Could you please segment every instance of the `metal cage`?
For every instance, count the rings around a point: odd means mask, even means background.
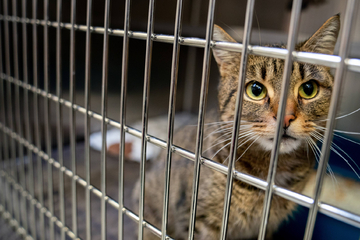
[[[149,1],[147,32],[130,31],[130,0],[126,0],[124,25],[124,29],[109,29],[110,0],[105,0],[105,12],[104,27],[92,27],[92,0],[87,1],[87,25],[80,25],[75,22],[76,0],[71,0],[71,23],[61,22],[62,0],[57,0],[57,21],[49,21],[49,0],[44,0],[43,20],[38,18],[38,0],[32,0],[32,16],[27,15],[28,6],[30,1],[2,0],[0,51],[1,84],[0,82],[1,121],[0,208],[1,216],[21,235],[29,239],[45,239],[47,235],[54,240],[54,228],[60,228],[62,240],[66,237],[78,239],[76,202],[77,184],[84,187],[86,195],[86,239],[91,239],[90,194],[101,198],[101,239],[106,239],[106,207],[111,206],[119,212],[118,239],[123,239],[123,219],[125,214],[138,223],[139,240],[143,235],[143,229],[147,228],[162,239],[172,239],[166,233],[171,158],[172,154],[179,154],[194,162],[193,196],[189,229],[189,239],[193,238],[199,181],[200,166],[208,167],[227,175],[226,196],[225,194],[221,239],[226,239],[232,184],[234,178],[266,191],[259,239],[264,239],[272,196],[274,194],[308,208],[309,214],[304,239],[311,239],[318,212],[360,228],[360,216],[319,201],[320,194],[329,155],[339,97],[345,71],[360,72],[360,59],[348,58],[349,38],[356,8],[356,0],[348,0],[340,43],[340,54],[336,56],[293,51],[297,35],[302,0],[293,0],[287,49],[257,46],[249,44],[255,0],[247,0],[243,43],[213,42],[212,35],[214,20],[215,0],[209,0],[206,35],[205,39],[181,36],[183,4],[181,0],[177,0],[176,16],[174,35],[154,34],[154,0]],[[237,134],[240,121],[241,99],[238,95],[233,132],[231,156],[227,167],[202,156],[202,145],[211,53],[212,47],[242,53],[239,81],[239,91],[243,88],[244,75],[247,55],[252,54],[285,59],[285,70],[276,132],[267,182],[234,170],[234,162],[236,156]],[[324,65],[336,69],[334,89],[320,162],[317,172],[314,199],[274,185],[279,144],[281,139],[280,129],[282,125],[292,61]],[[197,131],[197,145],[194,153],[173,144],[173,137],[178,66],[180,45],[204,49],[201,87]],[[140,177],[141,185],[139,215],[135,214],[124,205],[123,179],[124,169],[124,141],[121,141],[119,165],[119,195],[117,201],[107,195],[105,166],[106,162],[106,132],[108,125],[121,130],[121,139],[125,138],[125,132],[142,139],[142,159],[140,165]],[[167,142],[148,134],[148,120],[149,88],[153,41],[173,44],[170,97],[169,101]],[[146,147],[149,142],[167,150],[167,154],[162,229],[157,229],[143,218],[144,201],[146,153]],[[142,129],[138,130],[126,125],[125,119],[126,113],[127,74],[129,53],[128,48],[130,38],[146,40],[145,70],[142,109]],[[107,117],[107,95],[109,35],[117,36],[123,38],[120,116],[119,123]],[[91,52],[91,34],[103,34],[102,97],[102,109],[99,114],[89,109],[90,68]],[[74,92],[75,62],[75,31],[86,32],[85,106],[75,105]],[[102,140],[101,163],[101,187],[99,190],[90,184],[89,139],[91,117],[101,121]],[[76,174],[75,149],[75,129],[74,116],[77,112],[85,115],[85,159],[86,179]],[[61,35],[64,30],[70,30],[70,100],[65,100],[62,96],[61,82],[62,76]],[[62,107],[70,108],[70,145],[73,152],[71,156],[72,166],[69,170],[64,166],[62,153],[63,149]],[[56,94],[51,93],[49,89],[49,28],[56,28]],[[34,189],[34,171],[39,176],[43,174],[42,161],[46,162],[48,178],[49,208],[45,207],[42,194],[36,199]],[[52,157],[49,116],[49,102],[56,104],[58,162]],[[65,225],[64,187],[64,177],[71,178],[72,194],[72,227]],[[43,28],[44,87],[39,86],[38,59],[38,28]],[[60,216],[55,216],[52,192],[53,169],[58,172],[60,187]],[[39,97],[44,99],[44,132],[46,147],[42,149],[40,138],[39,115]],[[28,75],[29,59],[27,55],[29,47],[33,49],[32,56],[33,84],[29,84]],[[29,117],[29,93],[33,95],[33,122]],[[32,28],[32,47],[27,42],[29,24]],[[38,177],[37,182],[42,193],[43,177]],[[20,88],[23,93],[24,102],[20,102]],[[28,165],[29,171],[25,172],[25,156]],[[21,14],[16,10],[21,3]],[[17,34],[22,30],[22,40]],[[21,65],[23,76],[19,75]],[[36,170],[33,162],[38,162]],[[11,7],[12,13],[8,12]]]

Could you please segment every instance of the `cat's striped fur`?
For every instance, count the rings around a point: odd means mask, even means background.
[[[309,174],[314,164],[315,158],[312,151],[308,151],[307,139],[311,137],[310,133],[315,130],[315,126],[325,124],[317,120],[326,119],[333,85],[333,78],[328,67],[319,66],[305,63],[294,62],[291,77],[286,110],[286,116],[291,116],[286,125],[286,134],[281,143],[275,184],[297,192],[301,191],[309,178]],[[253,81],[260,82],[267,90],[267,96],[257,102],[245,94],[242,112],[242,127],[239,133],[239,141],[238,156],[242,156],[236,163],[236,169],[243,172],[265,180],[267,176],[279,102],[282,78],[284,70],[284,60],[253,55],[249,55],[246,76],[246,83]],[[237,91],[240,60],[240,53],[230,52],[214,48],[213,52],[221,74],[218,97],[219,107],[219,116],[213,119],[218,122],[218,131],[213,132],[210,136],[204,139],[204,149],[208,155],[213,157],[214,162],[226,163],[229,152],[229,134],[234,116],[235,102]],[[226,182],[226,175],[202,166],[201,171],[195,233],[195,239],[206,240],[219,239]],[[228,228],[228,239],[244,239],[255,238],[258,234],[265,192],[245,183],[234,180],[233,191]],[[192,188],[193,168],[193,163],[173,153],[170,199],[168,234],[176,239],[187,239]],[[145,211],[145,219],[161,229],[164,170],[164,162],[167,155],[163,153],[153,164],[152,168],[146,174]],[[333,52],[340,26],[340,17],[336,15],[331,18],[311,37],[306,41],[297,45],[295,50],[329,54]],[[295,203],[286,200],[278,196],[274,196],[270,212],[270,217],[267,232],[269,237],[296,207]],[[307,100],[299,97],[299,87],[304,83],[312,79],[317,81],[319,89],[316,97]],[[182,146],[191,150],[195,144],[195,130],[188,128],[176,135],[183,141]],[[213,40],[235,42],[221,27],[215,26]],[[138,204],[139,182],[134,191],[135,204]],[[158,239],[153,234],[145,230],[145,239]],[[285,45],[271,45],[275,47],[285,48]]]

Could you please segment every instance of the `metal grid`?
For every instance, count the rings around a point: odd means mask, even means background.
[[[44,0],[44,19],[37,19],[37,0],[32,0],[32,18],[26,15],[28,1],[22,0],[22,14],[16,12],[17,0],[12,1],[12,15],[8,14],[9,0],[3,0],[3,9],[0,19],[4,35],[0,37],[0,54],[1,140],[2,162],[0,172],[0,186],[2,190],[0,205],[1,215],[22,235],[30,239],[45,239],[45,221],[48,221],[50,238],[54,240],[54,227],[61,229],[61,239],[65,239],[65,235],[77,240],[76,183],[84,187],[86,194],[86,238],[91,240],[90,193],[101,198],[101,238],[106,239],[106,205],[108,204],[119,211],[119,239],[123,238],[123,219],[124,213],[138,223],[139,239],[142,239],[144,226],[163,239],[171,239],[166,233],[169,190],[169,182],[172,154],[178,154],[195,162],[191,214],[189,226],[189,239],[193,238],[199,181],[200,166],[208,167],[227,175],[227,180],[221,239],[226,238],[232,183],[235,178],[265,191],[266,200],[264,204],[263,215],[259,239],[264,239],[273,193],[310,209],[304,239],[311,239],[317,213],[319,212],[360,228],[360,216],[319,201],[323,179],[328,161],[339,95],[346,70],[360,72],[360,59],[348,59],[349,36],[356,7],[356,0],[348,0],[341,38],[340,56],[332,56],[294,51],[302,0],[294,0],[288,39],[287,49],[251,46],[249,42],[255,0],[248,0],[243,44],[211,41],[213,27],[215,0],[209,2],[206,39],[190,38],[181,37],[182,0],[177,1],[176,19],[174,36],[153,33],[154,0],[149,0],[149,8],[147,32],[134,32],[129,30],[130,18],[130,0],[126,0],[124,29],[109,29],[109,18],[110,0],[106,0],[104,27],[95,27],[91,25],[92,0],[87,1],[87,25],[76,25],[75,6],[76,1],[72,0],[71,9],[71,23],[63,23],[61,18],[62,6],[61,0],[57,0],[57,22],[49,22],[48,0]],[[275,140],[271,156],[271,162],[267,182],[234,170],[234,163],[238,129],[241,117],[242,94],[238,94],[236,102],[236,118],[233,126],[230,161],[227,167],[201,156],[204,127],[204,119],[209,75],[211,48],[216,48],[243,53],[241,61],[238,91],[243,93],[247,54],[252,54],[285,59],[285,67]],[[280,132],[286,102],[289,77],[292,61],[298,61],[322,65],[336,68],[335,83],[321,157],[316,179],[315,195],[314,199],[274,185],[274,179],[281,136]],[[180,45],[204,48],[204,52],[198,122],[196,152],[192,153],[173,144],[173,136],[177,78]],[[123,202],[124,141],[121,141],[119,168],[119,202],[106,195],[106,176],[105,172],[106,150],[105,134],[108,125],[121,129],[121,140],[128,133],[140,138],[142,142],[142,155],[140,172],[141,190],[138,216],[125,207]],[[167,143],[147,133],[149,92],[152,46],[153,41],[173,43],[173,52],[168,120],[168,128]],[[144,174],[146,159],[146,147],[149,142],[167,150],[162,229],[158,229],[147,222],[143,215],[144,201]],[[126,126],[126,99],[129,38],[146,40],[146,54],[142,119],[142,131]],[[121,88],[120,123],[107,117],[108,41],[110,35],[123,37],[123,52]],[[100,114],[89,110],[90,85],[91,33],[103,34],[102,101],[102,109]],[[47,178],[51,181],[54,167],[59,173],[60,217],[55,216],[54,212],[52,183],[48,185],[49,208],[45,207],[43,194],[35,198],[32,154],[36,155],[39,164],[43,160],[47,162],[48,174]],[[75,31],[86,31],[85,107],[74,103]],[[91,118],[100,120],[103,139],[101,155],[101,189],[94,188],[90,183],[89,142],[90,122]],[[75,153],[75,128],[74,115],[76,111],[85,115],[85,151],[86,179],[82,178],[76,174]],[[70,102],[62,98],[61,79],[61,32],[62,28],[70,30],[71,35],[70,50]],[[49,93],[48,56],[48,27],[56,27],[56,95]],[[64,168],[62,152],[63,148],[62,105],[70,109],[70,119],[71,169]],[[51,144],[49,114],[49,101],[56,102],[58,162],[51,155]],[[37,30],[40,26],[44,28],[44,89],[39,88],[38,81]],[[72,179],[72,228],[65,227],[64,188],[64,174]],[[27,40],[27,27],[30,23],[33,28],[33,85],[28,84]],[[38,101],[39,96],[44,99],[46,152],[41,150]],[[19,60],[17,27],[20,22],[22,26],[23,74],[21,81],[19,74]],[[29,92],[33,94],[34,112],[34,126],[31,125],[29,110]],[[10,38],[9,23],[12,23],[13,61],[10,61]],[[20,87],[24,94],[24,113],[20,113]],[[24,147],[29,161],[29,172],[25,175]],[[37,175],[42,176],[42,163],[37,165]],[[12,89],[15,90],[15,107],[12,106]],[[34,127],[35,142],[32,141],[30,127]],[[5,71],[3,67],[3,48],[5,52]],[[21,165],[16,164],[17,149]],[[38,177],[38,185],[42,188],[42,178]],[[35,211],[38,212],[39,222],[35,217]],[[21,130],[24,122],[25,133]],[[13,123],[15,115],[15,127]]]

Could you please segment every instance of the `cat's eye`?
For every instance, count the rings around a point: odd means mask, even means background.
[[[309,81],[304,83],[300,86],[299,90],[299,94],[301,98],[307,99],[311,99],[315,97],[317,95],[318,91],[318,85],[315,81],[311,80]]]
[[[256,81],[252,81],[246,85],[246,93],[251,99],[256,100],[260,100],[266,97],[267,93],[266,87],[262,84]]]

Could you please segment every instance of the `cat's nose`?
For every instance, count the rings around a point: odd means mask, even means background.
[[[286,130],[290,125],[291,121],[295,120],[295,116],[292,114],[288,114],[290,115],[286,115],[284,118],[284,129]]]

